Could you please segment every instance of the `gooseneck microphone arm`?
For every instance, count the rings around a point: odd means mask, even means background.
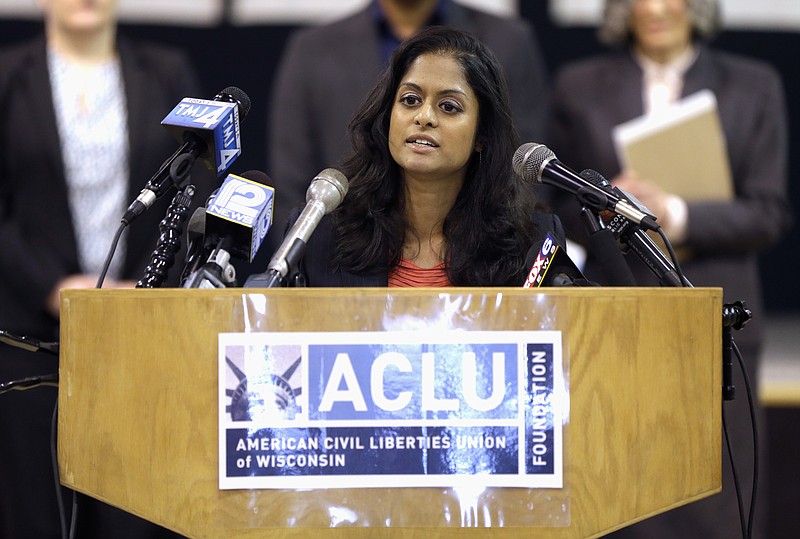
[[[169,269],[173,266],[176,253],[181,249],[181,238],[183,231],[183,223],[186,221],[195,190],[194,186],[189,184],[175,195],[159,227],[160,235],[149,264],[146,268],[143,277],[136,283],[136,288],[159,288],[167,278]]]

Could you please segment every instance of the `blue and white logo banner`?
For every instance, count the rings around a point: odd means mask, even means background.
[[[494,487],[560,488],[563,482],[562,425],[568,414],[568,400],[563,377],[560,331],[417,332],[300,333],[236,333],[219,335],[220,399],[219,403],[220,489],[280,488],[451,487],[464,485]]]

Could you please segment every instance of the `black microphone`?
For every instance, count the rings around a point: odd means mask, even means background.
[[[149,208],[174,185],[183,183],[196,160],[200,159],[220,178],[241,153],[240,124],[250,110],[251,102],[248,96],[239,88],[231,86],[224,89],[211,100],[185,98],[162,120],[162,124],[177,138],[181,145],[161,166],[137,197],[130,205],[122,218],[122,222],[127,225]]]
[[[295,270],[305,250],[306,243],[325,214],[329,213],[341,204],[348,190],[349,184],[348,180],[339,170],[328,168],[321,171],[312,181],[306,193],[306,205],[269,262],[267,272],[251,275],[245,283],[244,287],[253,288],[268,288],[284,286],[285,280],[291,271]]]
[[[553,237],[549,232],[543,241],[536,244],[529,250],[526,256],[526,267],[532,268],[522,286],[525,288],[581,286],[598,286],[597,284],[587,280],[564,250]]]
[[[182,284],[183,288],[221,288],[235,285],[235,267],[229,262],[232,257],[252,262],[272,223],[274,196],[274,188],[268,185],[271,181],[265,173],[254,169],[239,176],[230,173],[218,190],[210,197],[201,213],[197,211],[191,218],[187,233],[189,240],[189,250],[187,254],[187,266],[184,270],[185,278]]]
[[[652,217],[646,214],[612,193],[607,192],[588,181],[559,161],[551,150],[542,144],[532,143],[527,143],[520,146],[513,156],[512,165],[515,172],[526,181],[548,184],[566,191],[576,196],[582,204],[598,211],[607,210],[620,214],[650,230],[658,230],[659,226]]]
[[[606,228],[610,229],[616,239],[625,243],[647,266],[659,279],[662,286],[682,287],[681,279],[671,262],[645,231],[634,222],[621,215],[605,212],[600,212],[600,217]],[[613,186],[597,171],[590,169],[586,169],[579,174],[588,181],[604,190],[612,192],[618,197],[636,206],[643,212],[652,215],[634,196],[621,189]]]
[[[602,228],[589,235],[588,251],[592,254],[594,259],[598,261],[600,268],[605,278],[605,286],[631,287],[636,286],[636,282],[613,233],[607,228]]]
[[[198,269],[201,264],[207,259],[210,253],[210,249],[206,246],[205,239],[206,208],[211,204],[219,191],[217,187],[207,199],[203,206],[197,207],[188,222],[186,227],[187,237],[187,249],[183,272],[181,276],[180,282],[184,283],[189,275]],[[249,174],[249,172],[242,175],[245,176]]]

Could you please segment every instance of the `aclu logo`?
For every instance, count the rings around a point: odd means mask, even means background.
[[[517,417],[519,412],[518,363],[520,355],[518,344],[511,342],[459,342],[422,344],[384,344],[372,343],[311,344],[308,351],[309,380],[316,380],[309,388],[309,414],[312,419],[387,420],[476,420],[480,419],[509,420]]]
[[[239,345],[225,346],[226,381],[225,386],[225,411],[231,421],[256,421],[295,420],[304,413],[300,399],[303,390],[300,384],[302,378],[301,345],[258,347],[247,347]]]

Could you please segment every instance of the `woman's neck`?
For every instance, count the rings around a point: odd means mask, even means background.
[[[110,27],[90,33],[71,33],[48,28],[47,35],[48,46],[68,61],[78,65],[90,66],[103,64],[113,59],[116,54],[115,43],[116,33],[114,28]]]
[[[421,267],[433,267],[443,261],[445,247],[444,243],[443,226],[445,219],[455,203],[460,187],[439,184],[422,186],[406,181],[406,216],[409,229],[403,249],[403,256]]]
[[[653,49],[648,49],[646,50],[640,46],[636,47],[638,53],[652,61],[663,66],[666,66],[680,58],[693,48],[691,42],[684,46],[675,48]]]

